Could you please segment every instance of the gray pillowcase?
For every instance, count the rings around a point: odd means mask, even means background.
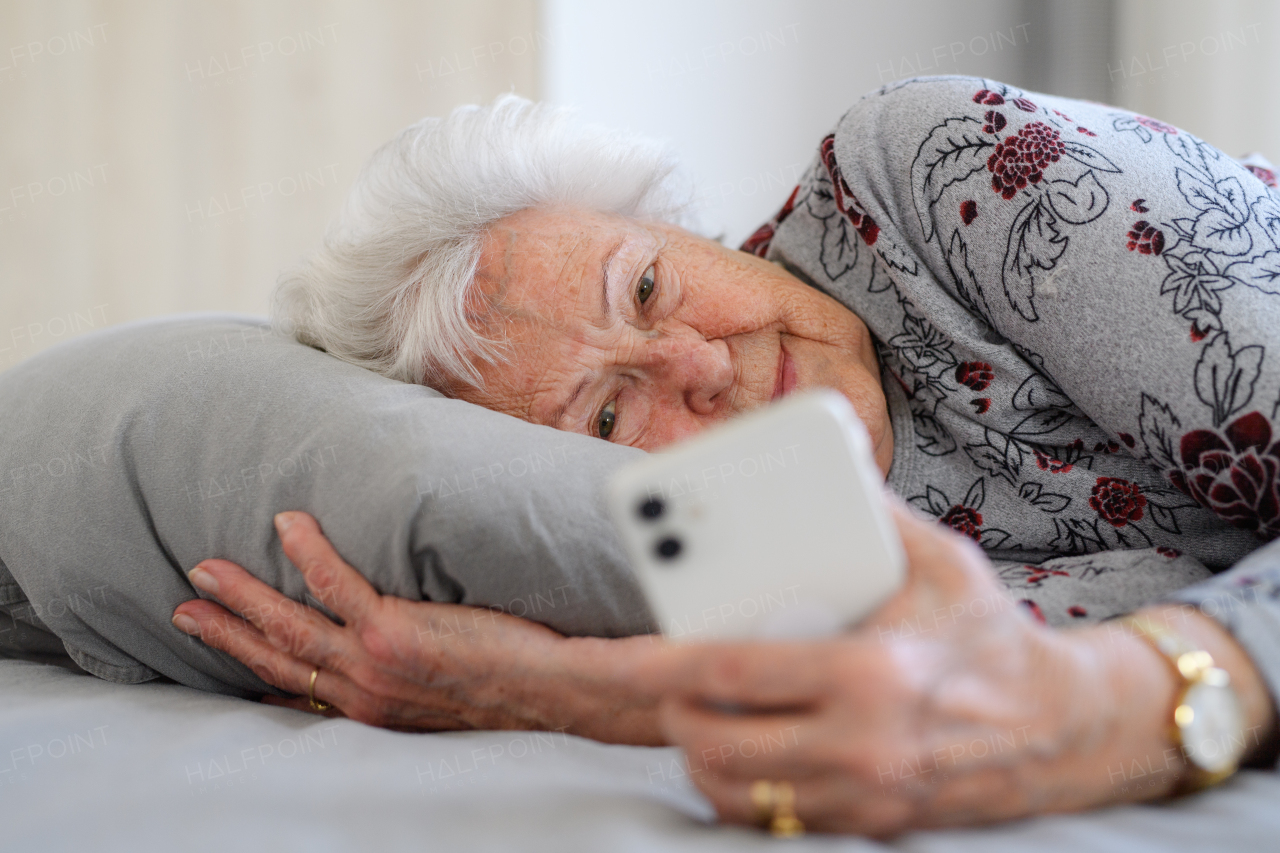
[[[174,607],[198,594],[185,576],[203,558],[231,559],[291,598],[303,601],[306,585],[282,552],[271,521],[276,512],[298,508],[314,514],[339,552],[382,592],[406,598],[499,607],[569,634],[615,636],[647,632],[653,623],[604,509],[601,486],[611,472],[643,452],[532,424],[374,374],[272,332],[265,320],[223,315],[190,315],[118,326],[62,344],[0,375],[0,604],[14,633],[28,625],[55,635],[79,666],[107,680],[136,683],[162,675],[203,690],[240,695],[274,692],[244,665],[182,634],[169,622]]]

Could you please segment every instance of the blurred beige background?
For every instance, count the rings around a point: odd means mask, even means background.
[[[0,8],[0,285],[0,369],[89,327],[174,312],[217,310],[265,313],[267,294],[278,272],[315,243],[367,155],[406,124],[463,103],[483,101],[509,90],[537,97],[535,10],[531,0],[312,3],[253,0],[179,3],[168,0],[121,2],[4,3]]]
[[[91,328],[174,312],[217,310],[262,314],[276,275],[316,242],[367,155],[407,123],[507,91],[576,105],[588,118],[670,140],[696,181],[707,227],[734,244],[772,213],[810,157],[817,140],[857,96],[895,78],[923,73],[976,74],[1038,90],[1120,104],[1182,126],[1235,155],[1257,150],[1280,161],[1280,3],[1268,0],[657,0],[642,4],[596,0],[374,0],[306,3],[283,0],[52,2],[6,0],[0,12],[0,370]]]

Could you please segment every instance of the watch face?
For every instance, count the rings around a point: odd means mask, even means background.
[[[1228,686],[1201,681],[1189,686],[1180,704],[1191,709],[1191,720],[1178,719],[1184,749],[1188,758],[1196,767],[1211,773],[1217,773],[1232,769],[1237,764],[1245,749],[1242,712],[1234,691]],[[1185,714],[1179,707],[1179,718]]]

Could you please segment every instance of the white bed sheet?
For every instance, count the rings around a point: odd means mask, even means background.
[[[164,684],[116,685],[51,666],[0,660],[0,849],[17,851],[164,850],[446,851],[619,851],[884,850],[940,851],[1072,850],[1259,850],[1280,848],[1280,780],[1272,773],[1246,772],[1222,788],[1167,806],[1126,807],[1085,815],[1052,817],[981,830],[910,834],[887,846],[852,837],[811,836],[782,844],[752,830],[714,826],[711,809],[686,779],[669,778],[677,750],[609,746],[561,734],[486,732],[417,735],[392,732]]]

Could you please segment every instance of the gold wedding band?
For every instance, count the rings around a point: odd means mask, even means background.
[[[773,782],[761,778],[752,783],[749,790],[750,799],[756,811],[757,823],[769,829],[774,836],[783,838],[803,835],[805,831],[804,825],[797,817],[794,809],[795,793],[793,785],[785,781]]]
[[[319,671],[317,666],[313,671],[310,678],[308,689],[308,696],[311,708],[314,710],[322,712],[332,708],[331,704],[315,698],[314,690]]]

